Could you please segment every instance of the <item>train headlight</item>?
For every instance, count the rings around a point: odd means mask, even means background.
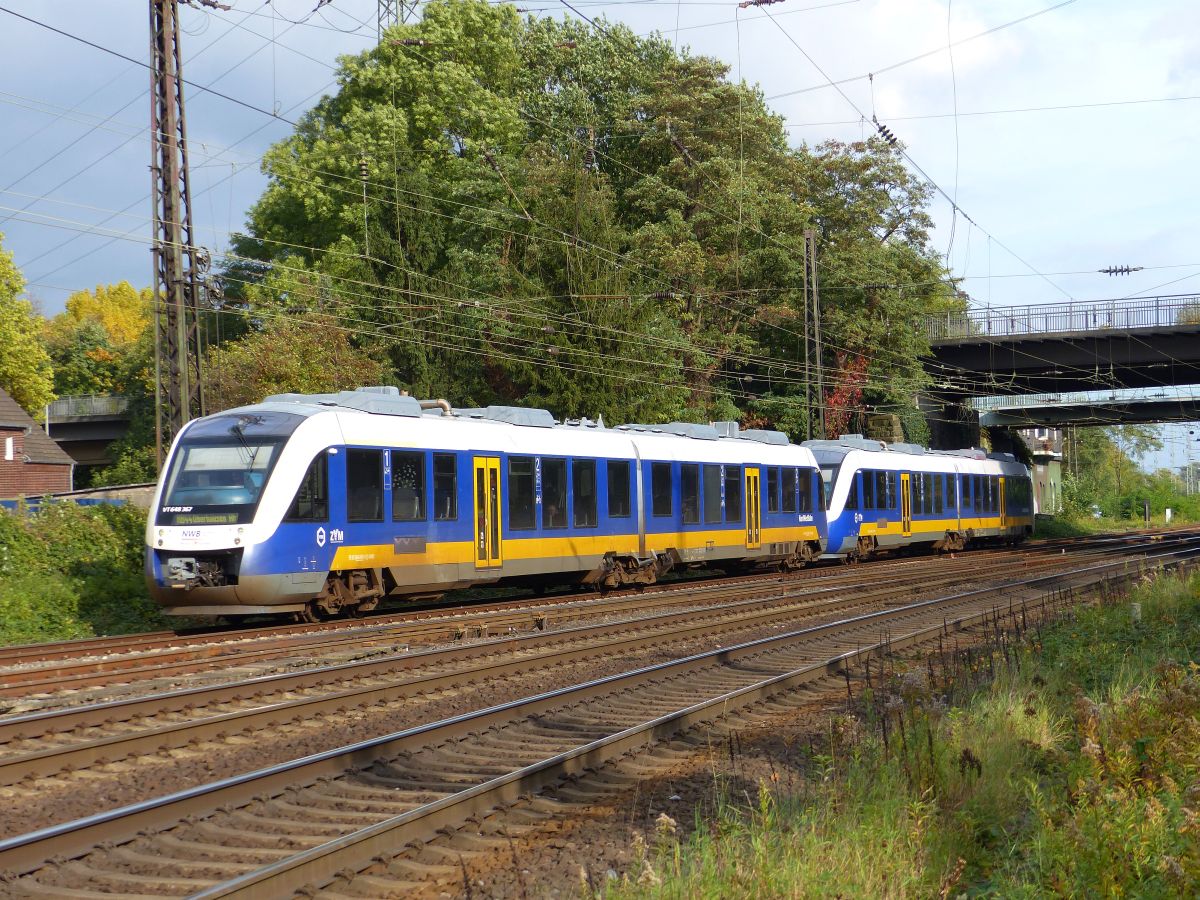
[[[163,546],[164,541],[160,538],[157,543],[158,543],[158,546],[161,547]]]
[[[241,544],[241,538],[239,537],[235,537],[233,542],[236,546]]]

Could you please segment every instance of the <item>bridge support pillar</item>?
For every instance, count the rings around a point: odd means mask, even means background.
[[[980,424],[978,412],[960,400],[922,394],[918,396],[918,407],[924,415],[929,429],[929,447],[936,450],[952,450],[980,446]]]

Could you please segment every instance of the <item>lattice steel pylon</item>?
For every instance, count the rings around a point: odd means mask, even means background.
[[[153,224],[153,303],[155,322],[156,378],[156,443],[160,465],[171,440],[191,418],[204,414],[200,350],[198,248],[194,247],[190,196],[178,12],[178,0],[150,0],[151,111]]]
[[[406,24],[415,17],[419,0],[378,0],[377,37],[377,41],[381,41],[384,32],[389,28],[398,24]]]

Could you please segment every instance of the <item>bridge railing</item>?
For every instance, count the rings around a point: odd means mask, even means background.
[[[60,421],[70,418],[92,416],[120,416],[125,414],[128,408],[128,397],[116,395],[94,395],[92,396],[71,396],[61,398],[50,403],[47,408],[47,416],[52,421]]]
[[[1086,301],[1038,305],[979,308],[924,317],[922,328],[931,341],[955,340],[981,336],[1003,337],[1039,334],[1160,327],[1182,324],[1200,324],[1200,293],[1124,300]]]
[[[1067,406],[1093,406],[1123,404],[1178,402],[1182,404],[1200,402],[1200,388],[1192,385],[1166,388],[1121,389],[1106,391],[1093,390],[1052,393],[972,397],[969,401],[969,405],[980,412],[1002,410]]]

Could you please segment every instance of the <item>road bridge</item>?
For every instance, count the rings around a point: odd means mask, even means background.
[[[109,451],[112,443],[125,435],[129,429],[130,421],[128,398],[121,396],[75,396],[61,398],[48,405],[45,431],[79,466],[90,467],[106,466],[113,462]]]
[[[1200,388],[1188,388],[1183,390],[1161,391],[1082,392],[1077,394],[976,397],[970,404],[979,414],[980,425],[987,427],[996,426],[1028,427],[1073,425],[1092,426],[1200,421]]]
[[[1049,394],[1095,389],[1146,388],[1200,384],[1200,293],[1156,297],[978,309],[927,317],[922,323],[932,349],[927,365],[939,392],[948,397],[1038,393]]]

